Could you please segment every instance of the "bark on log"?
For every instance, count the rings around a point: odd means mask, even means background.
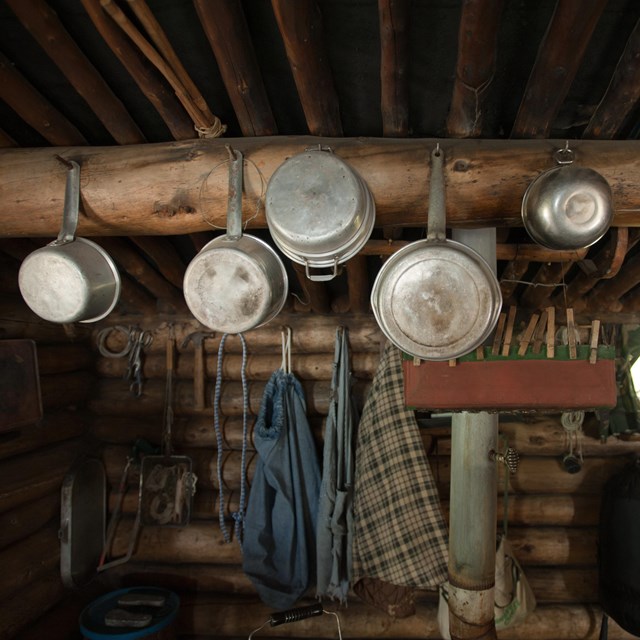
[[[381,104],[383,133],[384,137],[406,137],[409,132],[409,86],[407,69],[408,65],[409,36],[409,2],[405,0],[378,0],[378,9],[380,28],[381,59],[380,66],[381,88]]]
[[[172,284],[180,290],[182,290],[185,271],[186,267],[177,251],[168,239],[162,237],[142,236],[132,236],[130,239],[153,263],[158,271]]]
[[[567,94],[580,65],[594,30],[606,4],[606,0],[574,0],[557,3],[546,33],[540,45],[511,134],[513,138],[544,138],[550,134],[554,120]]]
[[[230,1],[214,5],[204,0],[195,0],[194,4],[204,31],[208,39],[219,67],[221,75],[241,129],[244,136],[263,136],[277,134],[277,128],[263,81],[241,2],[237,0]]]
[[[118,144],[131,144],[145,142],[144,136],[120,100],[113,92],[99,73],[66,30],[54,11],[42,0],[8,0],[8,4],[24,26],[38,42],[61,70],[78,93],[87,103]]]
[[[55,492],[6,512],[0,515],[0,548],[3,549],[11,544],[24,539],[41,529],[45,524],[53,519],[59,519],[60,513],[60,491]]]
[[[187,595],[182,599],[179,617],[180,627],[185,634],[198,634],[201,638],[214,637],[222,640],[245,636],[268,620],[272,612],[267,606],[254,599],[237,599],[231,602],[228,598],[207,594],[192,596]],[[549,605],[538,607],[522,624],[500,631],[501,640],[598,640],[601,608],[591,605]],[[342,627],[349,630],[349,636],[356,638],[396,638],[428,640],[441,637],[437,624],[437,603],[418,603],[416,615],[405,618],[391,618],[385,613],[355,600],[339,612]],[[304,621],[279,627],[278,636],[282,638],[336,638],[336,623],[321,615]],[[633,636],[610,620],[609,631],[609,640],[633,640]],[[300,604],[312,604],[311,600]]]
[[[97,382],[86,406],[94,413],[108,415],[162,416],[165,397],[165,383],[158,380],[145,381],[141,397],[134,397],[129,394],[127,382],[109,379],[102,379]],[[327,415],[330,389],[330,381],[302,381],[306,399],[308,415]],[[192,382],[179,380],[175,386],[174,395],[174,412],[175,416],[201,414],[213,416],[213,405],[208,405],[202,413],[195,409]],[[242,415],[243,409],[242,383],[232,381],[223,383],[220,408],[221,415],[234,416]],[[264,382],[249,382],[249,412],[254,415],[258,414],[265,386]],[[354,398],[361,409],[370,384],[358,381],[354,388]],[[214,384],[208,384],[206,398],[213,398]]]
[[[282,0],[272,0],[272,7],[285,48],[309,131],[314,136],[343,136],[338,99],[324,41],[320,8],[315,0],[299,0],[293,3]]]
[[[63,115],[20,74],[9,59],[0,53],[0,96],[20,117],[37,131],[46,140],[55,146],[86,145],[87,141],[77,128]]]
[[[66,590],[61,582],[59,570],[55,569],[29,586],[0,602],[0,639],[5,640],[20,637],[20,632],[55,606],[66,595]]]
[[[27,453],[42,447],[81,436],[85,432],[87,416],[85,414],[66,411],[50,411],[45,414],[42,421],[36,425],[31,425],[11,433],[12,437],[8,437],[0,442],[0,460],[7,459],[14,456]]]
[[[454,86],[450,109],[447,119],[447,132],[452,137],[478,137],[482,132],[485,99],[494,77],[497,48],[497,38],[503,4],[503,0],[467,0],[463,5],[458,34],[458,51]]]
[[[243,333],[249,354],[260,353],[281,354],[281,326],[286,325],[292,328],[292,354],[334,354],[335,335],[338,324],[347,327],[349,334],[349,343],[353,353],[374,352],[379,355],[380,344],[384,339],[378,326],[372,316],[357,317],[349,315],[338,318],[332,317],[310,317],[306,314],[279,314],[276,321],[263,327]],[[167,323],[153,317],[145,318],[145,328],[153,333],[153,341],[144,353],[164,353],[168,332]],[[192,344],[182,347],[187,336],[194,332],[207,330],[192,319],[180,321],[176,320],[173,325],[178,353],[192,352]],[[121,351],[127,342],[124,335],[119,332],[113,332],[107,336],[106,347],[113,352]],[[225,341],[225,358],[230,354],[242,354],[242,346],[239,338],[231,336]],[[207,354],[217,354],[222,334],[217,334],[211,338],[207,338],[204,343]],[[94,330],[92,343],[95,344],[98,329]]]
[[[333,363],[333,354],[311,354],[292,355],[292,370],[300,380],[330,380]],[[267,380],[281,365],[281,356],[277,354],[248,355],[246,362],[246,374],[248,381]],[[378,357],[375,352],[351,354],[351,367],[353,375],[359,379],[372,379],[378,364]],[[128,368],[126,358],[101,358],[96,363],[97,375],[110,378],[122,378]],[[159,354],[154,354],[144,357],[142,370],[144,378],[164,378],[166,372],[165,359]],[[229,354],[223,357],[222,380],[241,380],[242,355]],[[182,352],[177,359],[176,376],[181,379],[194,379],[194,354]],[[217,355],[208,353],[205,359],[205,372],[208,379],[216,379],[218,360]]]
[[[7,599],[10,595],[35,583],[58,566],[60,557],[60,545],[58,537],[58,524],[46,527],[0,552],[0,566],[2,566],[3,576],[0,582],[0,602]]]
[[[203,140],[147,145],[67,149],[66,156],[81,163],[83,179],[82,198],[84,212],[78,226],[78,236],[113,235],[176,235],[211,229],[211,223],[223,228],[226,220],[228,177],[223,165],[227,157],[225,143],[238,148],[262,173],[247,171],[244,196],[251,207],[261,195],[265,183],[286,158],[314,144],[330,145],[336,154],[349,162],[368,184],[376,203],[377,225],[424,226],[428,199],[429,152],[435,145],[435,140],[286,137]],[[528,184],[544,169],[551,166],[553,151],[564,146],[560,140],[455,140],[440,141],[446,157],[448,223],[450,227],[521,226],[521,201]],[[65,176],[49,149],[1,149],[0,154],[0,176],[4,206],[0,234],[4,237],[57,235],[63,205]],[[600,172],[614,189],[615,226],[640,226],[640,190],[637,179],[637,150],[634,140],[624,141],[575,141],[573,147],[579,162]],[[255,228],[267,226],[263,211],[248,226]],[[222,169],[212,172],[211,167],[220,164]]]
[[[80,448],[80,443],[75,440],[42,451],[38,451],[6,461],[0,462],[0,475],[3,479],[0,489],[0,513],[60,490],[62,480],[69,468]]]

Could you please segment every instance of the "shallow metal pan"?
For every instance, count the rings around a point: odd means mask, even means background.
[[[483,343],[494,329],[503,302],[498,282],[491,268],[478,253],[461,243],[445,239],[445,206],[443,169],[444,153],[438,148],[432,154],[432,170],[427,239],[410,244],[391,256],[382,267],[372,288],[371,303],[375,318],[386,337],[405,353],[426,360],[448,360],[464,355]]]

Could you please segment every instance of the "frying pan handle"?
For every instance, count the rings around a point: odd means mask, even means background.
[[[243,177],[243,154],[227,145],[227,149],[230,157],[229,182],[227,212],[227,224],[226,235],[229,240],[239,240],[242,236],[242,199]]]
[[[445,200],[444,177],[443,167],[444,161],[444,153],[438,144],[431,154],[431,173],[429,199],[427,240],[440,242],[446,240],[446,219]]]
[[[61,229],[56,240],[51,244],[59,245],[66,244],[74,241],[78,222],[79,212],[80,172],[80,166],[74,161],[64,160],[65,165],[68,167],[62,224]]]

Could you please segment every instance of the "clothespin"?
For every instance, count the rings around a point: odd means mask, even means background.
[[[589,361],[591,364],[595,364],[597,360],[598,345],[600,329],[600,320],[593,320],[591,325],[590,348],[590,352]]]
[[[566,308],[567,324],[567,334],[569,349],[569,357],[572,361],[577,358],[576,338],[575,333],[575,328],[574,313],[572,308]]]
[[[547,358],[555,358],[555,307],[547,307],[547,333],[546,338],[547,354]]]
[[[547,312],[548,311],[544,310],[541,315],[537,326],[534,335],[533,353],[538,354],[540,353],[544,335],[545,330],[547,326]]]
[[[521,340],[518,352],[518,356],[524,356],[526,352],[538,322],[539,316],[538,314],[533,314],[530,320],[526,330]]]
[[[509,356],[512,336],[517,308],[515,305],[510,307],[509,311],[508,316],[502,353],[503,356]]]
[[[507,315],[504,312],[500,314],[495,333],[492,348],[491,355],[498,355],[500,350],[500,346],[502,339],[505,324]]]

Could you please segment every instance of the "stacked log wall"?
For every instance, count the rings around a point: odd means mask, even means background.
[[[63,479],[79,455],[87,451],[86,428],[88,423],[85,405],[94,383],[94,355],[89,345],[90,331],[82,326],[66,327],[45,322],[30,312],[15,292],[2,287],[0,308],[0,340],[27,339],[35,341],[43,411],[43,420],[0,433],[0,566],[2,570],[0,581],[0,638],[31,637],[30,629],[39,624],[58,608],[66,609],[73,598],[62,582],[60,572],[60,498]],[[73,637],[73,629],[77,628],[77,619],[60,629],[61,637]]]
[[[599,625],[597,586],[597,529],[601,491],[607,479],[640,451],[638,440],[613,438],[601,442],[595,417],[588,413],[582,445],[584,460],[582,471],[569,475],[560,463],[568,448],[559,415],[502,415],[499,428],[521,455],[520,469],[508,479],[509,537],[537,597],[539,608],[523,625],[501,633],[500,638],[597,638]],[[261,604],[249,579],[242,573],[240,545],[223,541],[218,521],[217,453],[213,411],[213,398],[220,334],[206,339],[206,407],[197,411],[194,396],[192,344],[182,347],[185,337],[199,328],[190,321],[174,323],[177,349],[173,439],[176,451],[191,456],[199,480],[190,525],[181,529],[143,527],[133,560],[110,572],[111,586],[152,583],[176,590],[181,596],[179,635],[191,638],[220,638],[245,637],[269,617],[269,610]],[[320,317],[307,314],[291,314],[263,328],[247,333],[250,427],[255,419],[266,380],[280,364],[281,324],[293,328],[293,370],[301,380],[307,397],[309,421],[321,456],[323,428],[328,406],[335,330],[339,324],[349,326],[357,404],[362,408],[379,358],[382,337],[371,316]],[[104,443],[103,458],[112,490],[116,487],[133,440],[138,436],[160,443],[165,389],[164,350],[169,324],[160,321],[151,326],[155,340],[144,356],[145,387],[140,399],[130,396],[122,379],[124,360],[97,358],[98,390],[89,401],[92,434]],[[226,519],[237,509],[241,474],[242,413],[241,356],[240,340],[229,338],[224,352],[220,420],[224,443],[222,471]],[[349,607],[340,612],[345,637],[438,638],[435,594],[421,592],[416,617],[396,621],[351,597]],[[438,486],[444,513],[448,517],[450,426],[424,427],[421,433]],[[134,472],[113,546],[114,556],[126,553],[137,506]],[[277,637],[335,638],[335,627],[324,618],[279,628]],[[504,478],[501,474],[497,486],[499,528],[502,520]],[[256,460],[251,441],[247,458],[247,476],[250,484]],[[609,633],[612,638],[632,637],[612,623]],[[109,342],[115,352],[121,345],[115,331]]]

